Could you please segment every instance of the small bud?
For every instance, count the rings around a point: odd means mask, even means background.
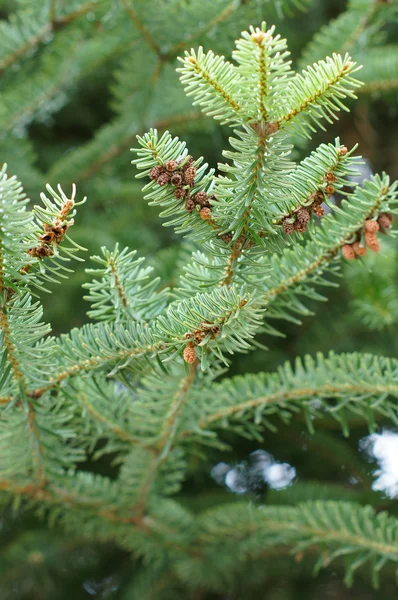
[[[294,224],[294,228],[296,232],[300,233],[304,233],[306,231],[307,227],[306,223],[300,222],[298,219]]]
[[[261,31],[257,31],[251,35],[251,37],[256,43],[261,44],[262,42],[265,38],[266,37],[265,32]]]
[[[335,191],[335,187],[332,185],[328,184],[325,188],[325,193],[328,195],[332,195]]]
[[[193,157],[191,155],[187,155],[183,162],[185,163],[181,167],[183,171],[184,171],[191,166],[193,161]]]
[[[196,358],[196,350],[194,345],[192,342],[188,342],[184,350],[183,355],[184,361],[189,364],[193,364],[195,362]]]
[[[310,197],[310,199],[311,201],[319,204],[322,203],[324,198],[322,193],[320,190],[316,190],[318,191],[312,193]]]
[[[318,216],[319,217],[321,217],[325,215],[325,210],[321,204],[317,203],[313,203],[311,207],[312,212]]]
[[[380,228],[378,223],[374,220],[369,219],[365,221],[365,230],[371,233],[375,233],[380,230],[378,229]]]
[[[268,121],[264,126],[264,131],[265,135],[269,136],[279,130],[279,123],[275,121]]]
[[[355,257],[355,253],[353,247],[349,244],[344,244],[342,248],[342,253],[343,257],[347,260],[353,260]]]
[[[334,183],[333,182],[337,181],[337,177],[335,176],[333,172],[329,171],[331,172],[327,172],[325,176],[326,181],[330,182]]]
[[[346,146],[340,146],[337,150],[338,155],[341,156],[345,156],[347,154],[348,150]]]

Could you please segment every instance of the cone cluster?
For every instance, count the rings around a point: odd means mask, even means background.
[[[324,216],[325,210],[322,205],[326,196],[329,197],[336,191],[333,183],[338,179],[331,170],[324,176],[324,184],[322,188],[312,193],[309,198],[310,202],[308,207],[300,207],[296,209],[282,220],[282,227],[285,234],[290,235],[296,232],[301,233],[305,232],[313,214],[319,217]]]
[[[191,364],[195,361],[196,357],[196,348],[195,343],[200,344],[204,338],[210,335],[211,339],[214,339],[217,334],[219,333],[220,329],[218,325],[212,324],[205,321],[200,322],[200,328],[195,329],[192,333],[187,333],[184,337],[188,340],[194,339],[196,342],[188,341],[184,349],[183,356],[185,362]]]
[[[69,227],[74,224],[73,219],[66,220],[68,215],[74,204],[73,200],[67,200],[62,208],[59,217],[55,218],[53,224],[43,223],[44,232],[39,237],[39,241],[38,245],[27,250],[27,252],[30,256],[41,259],[54,255],[54,247],[59,245],[63,240],[66,233]]]
[[[180,161],[170,160],[163,165],[158,165],[152,168],[149,173],[150,179],[154,180],[160,187],[169,184],[174,187],[174,195],[176,199],[185,200],[185,211],[192,213],[195,209],[199,205],[199,214],[204,219],[209,219],[211,212],[211,206],[206,192],[202,191],[197,192],[193,197],[190,192],[194,185],[197,172],[196,168],[193,164],[193,157],[189,155],[185,159]]]
[[[363,228],[357,233],[356,240],[351,243],[344,244],[342,248],[342,255],[347,260],[353,260],[366,254],[368,248],[377,253],[380,249],[380,243],[378,237],[379,233],[387,233],[391,226],[392,218],[392,213],[380,213],[377,219],[368,219],[366,220]]]

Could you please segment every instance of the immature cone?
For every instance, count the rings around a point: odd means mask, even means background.
[[[173,171],[177,169],[179,165],[178,165],[177,161],[173,160],[170,160],[165,163],[165,166],[168,171]]]
[[[174,191],[174,197],[177,199],[181,199],[185,197],[187,192],[188,191],[182,188],[176,188]]]
[[[381,226],[385,229],[389,229],[391,226],[391,220],[393,220],[389,218],[387,214],[383,213],[381,213],[378,218],[378,224]]]
[[[298,221],[304,224],[308,224],[310,220],[310,215],[308,210],[304,208],[300,208],[302,209],[299,209],[296,215]]]
[[[380,230],[378,229],[380,228],[378,222],[370,219],[365,221],[365,230],[371,233],[375,233]]]
[[[294,224],[294,228],[298,233],[302,233],[306,231],[307,227],[306,223],[300,222],[298,219]]]
[[[182,176],[178,173],[176,173],[171,176],[171,183],[176,186],[180,186],[182,183]]]
[[[365,238],[367,246],[372,250],[372,251],[377,252],[380,250],[380,246],[376,233],[372,233],[367,231],[365,231]]]
[[[325,176],[325,179],[329,182],[333,182],[337,181],[337,177],[335,176],[333,172],[327,172]]]
[[[211,209],[207,207],[203,207],[199,212],[200,216],[203,220],[207,220],[211,218]]]
[[[320,203],[313,203],[311,207],[312,212],[318,216],[319,217],[321,217],[325,215],[325,210],[323,207]]]
[[[206,192],[202,191],[199,191],[195,196],[195,200],[197,204],[201,205],[199,206],[204,206],[208,204],[208,198]]]
[[[188,155],[187,159],[182,167],[183,171],[190,167],[193,161],[193,157],[190,155]]]
[[[189,211],[187,212],[192,212],[195,208],[196,205],[195,204],[194,200],[190,197],[188,197],[185,204],[185,210]]]
[[[367,250],[365,246],[361,246],[360,242],[356,242],[351,245],[354,251],[357,256],[363,256],[366,254]]]
[[[183,355],[184,361],[189,364],[193,364],[195,362],[196,358],[196,352],[194,344],[192,342],[188,342],[184,350]]]
[[[196,174],[196,168],[192,166],[191,166],[187,168],[184,173],[184,179],[185,183],[191,185],[194,183]]]
[[[160,174],[156,181],[158,181],[157,182],[159,186],[163,186],[169,183],[170,179],[170,175],[168,173],[164,172],[165,173]]]
[[[155,166],[150,170],[149,175],[150,179],[153,180],[157,180],[163,171],[163,168],[159,166]]]
[[[320,190],[316,190],[318,191],[312,193],[310,197],[310,200],[315,203],[317,204],[321,204],[323,201],[323,195],[321,191]]]
[[[351,260],[355,259],[355,254],[354,250],[352,246],[348,244],[344,244],[342,248],[342,253],[343,257],[347,260]]]
[[[335,191],[335,189],[333,185],[329,184],[325,187],[325,193],[329,195],[332,195]]]
[[[286,235],[290,235],[293,234],[294,230],[295,230],[294,225],[295,224],[288,222],[285,218],[282,222],[282,226],[283,230]]]

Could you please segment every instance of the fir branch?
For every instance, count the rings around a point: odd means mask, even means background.
[[[394,19],[396,8],[388,3],[369,0],[359,0],[348,3],[347,9],[336,18],[332,20],[318,31],[305,49],[299,61],[299,67],[303,68],[326,55],[331,55],[338,47],[341,54],[347,52],[356,54],[362,51],[364,47],[371,45],[383,26]]]
[[[396,90],[398,87],[398,48],[394,45],[384,46],[378,48],[372,48],[366,51],[363,60],[364,66],[361,75],[364,85],[359,91],[360,93],[389,92]]]
[[[179,422],[179,417],[189,394],[191,388],[195,381],[197,364],[190,364],[188,375],[183,378],[177,391],[170,403],[170,408],[162,427],[159,441],[156,445],[154,453],[144,478],[138,488],[136,499],[135,509],[138,519],[143,517],[150,492],[152,486],[156,477],[157,471],[163,466],[172,450]]]
[[[149,325],[140,323],[129,323],[125,326],[104,324],[86,325],[79,329],[73,329],[69,335],[62,335],[56,346],[56,351],[59,358],[59,368],[55,373],[51,368],[47,383],[29,392],[31,397],[37,398],[69,378],[86,373],[94,373],[101,368],[115,373],[126,368],[140,369],[141,363],[137,360],[147,355],[154,357],[158,355],[161,360],[166,361],[182,353],[190,339],[195,341],[203,369],[207,369],[209,364],[209,354],[212,353],[225,362],[224,352],[231,354],[237,351],[247,351],[250,347],[249,341],[255,334],[260,325],[264,307],[256,300],[256,309],[252,309],[254,299],[245,293],[245,288],[238,290],[230,286],[205,294],[199,294],[186,300],[172,302],[164,312]]]
[[[168,288],[158,291],[160,278],[149,278],[153,271],[152,267],[141,267],[143,259],[135,259],[136,251],[129,252],[127,247],[120,251],[117,244],[113,253],[102,247],[102,256],[93,256],[93,260],[101,265],[101,268],[93,269],[87,269],[87,272],[102,277],[82,286],[89,290],[89,295],[83,298],[92,303],[92,307],[88,314],[92,318],[103,321],[116,321],[121,322],[131,319],[138,321],[148,321],[159,315],[166,306],[168,297]]]
[[[323,130],[324,128],[321,119],[325,119],[330,123],[337,119],[336,111],[348,110],[343,101],[347,97],[356,99],[353,89],[360,87],[361,83],[350,75],[359,69],[347,53],[344,57],[333,53],[332,58],[328,57],[323,61],[319,61],[300,74],[296,74],[285,87],[280,102],[280,108],[276,110],[276,124],[281,127],[286,127],[291,121],[297,132],[307,136],[306,127],[314,131],[311,121]]]
[[[178,70],[181,74],[180,78],[187,96],[195,95],[194,105],[202,105],[204,113],[210,115],[217,119],[222,119],[221,124],[230,123],[236,123],[237,117],[240,113],[242,108],[236,96],[243,82],[231,63],[225,60],[223,56],[217,56],[211,51],[205,54],[201,46],[196,53],[192,48],[191,53],[185,52],[185,59],[180,59],[183,64]]]
[[[389,561],[398,562],[397,520],[384,512],[377,515],[372,507],[342,502],[325,502],[319,501],[300,504],[296,507],[263,507],[249,510],[246,504],[230,504],[207,511],[201,519],[199,540],[211,548],[206,559],[212,561],[212,567],[231,569],[231,563],[225,560],[225,553],[234,555],[238,561],[252,559],[264,552],[264,546],[279,544],[288,544],[297,551],[306,551],[314,546],[320,548],[323,553],[316,566],[316,570],[326,566],[338,556],[345,555],[350,559],[346,568],[346,583],[351,584],[356,570],[366,562],[371,570],[373,582],[377,587],[379,570]],[[236,545],[245,547],[245,558],[240,557],[236,550]]]
[[[336,355],[332,352],[326,357],[319,353],[314,360],[309,356],[296,360],[293,369],[291,363],[286,363],[275,373],[268,374],[263,373],[240,376],[214,384],[208,389],[207,400],[201,404],[200,409],[195,407],[191,422],[198,422],[193,429],[182,431],[181,439],[189,438],[200,439],[205,443],[212,443],[207,431],[216,428],[236,428],[241,434],[246,431],[251,435],[267,426],[273,428],[276,424],[268,422],[270,417],[279,416],[285,423],[302,411],[308,427],[313,434],[314,428],[313,421],[330,416],[338,421],[344,432],[348,436],[349,415],[353,414],[362,418],[371,428],[375,428],[375,418],[377,414],[387,417],[394,423],[398,423],[396,400],[398,396],[398,360],[357,353]]]
[[[126,12],[130,18],[134,25],[140,32],[147,43],[154,53],[157,54],[160,59],[163,60],[162,52],[154,39],[151,34],[148,28],[140,19],[136,12],[133,8],[129,0],[121,0],[123,6]]]
[[[77,183],[92,179],[103,167],[129,149],[136,140],[137,132],[140,128],[131,118],[130,113],[116,118],[109,124],[100,129],[94,140],[89,142],[85,145],[69,155],[54,163],[47,175],[47,179],[53,181],[66,181],[70,178]],[[162,132],[166,131],[170,126],[179,127],[203,118],[199,111],[192,111],[182,115],[175,115],[155,122],[153,127]]]
[[[266,22],[262,22],[261,28],[250,27],[249,32],[242,32],[242,38],[235,43],[237,48],[233,53],[233,57],[239,65],[237,69],[243,78],[244,84],[240,91],[246,114],[253,108],[251,113],[252,119],[259,123],[268,121],[269,112],[273,103],[279,96],[284,87],[292,76],[291,61],[287,60],[290,54],[287,50],[286,40],[274,34],[275,30],[274,26],[267,30]]]
[[[16,47],[13,51],[3,57],[0,61],[0,76],[7,69],[17,62],[45,40],[50,33],[57,32],[66,27],[73,21],[82,17],[94,9],[98,6],[98,0],[94,0],[84,3],[77,9],[63,15],[56,17],[54,10],[47,15],[41,27],[34,31],[32,36],[25,40],[23,33],[25,28],[29,31],[31,30],[32,16],[30,12],[26,13],[22,12],[13,16],[10,24],[2,24],[2,30],[3,37],[12,40],[22,41],[21,45]]]
[[[204,36],[216,26],[225,21],[236,11],[236,4],[234,0],[232,0],[223,10],[202,27],[197,27],[188,40],[183,40],[174,45],[167,53],[167,58],[169,59],[177,55],[180,51],[185,49],[188,46],[195,40]]]
[[[374,175],[370,181],[364,181],[364,188],[357,188],[356,192],[351,197],[349,203],[343,201],[342,209],[324,219],[320,227],[316,229],[313,235],[313,241],[308,242],[304,247],[297,247],[294,251],[287,249],[282,257],[275,255],[271,258],[270,278],[266,283],[265,300],[270,303],[268,318],[272,315],[276,298],[281,297],[283,309],[279,314],[276,306],[276,316],[285,317],[289,309],[289,295],[294,292],[295,287],[303,282],[304,286],[300,293],[306,295],[306,281],[310,276],[314,276],[314,281],[322,282],[321,276],[325,266],[335,258],[342,247],[348,242],[352,241],[353,234],[362,228],[367,219],[387,206],[395,208],[397,183],[390,185],[389,178],[384,174],[382,178]],[[294,311],[294,301],[291,305]],[[296,308],[301,311],[299,304]]]
[[[358,146],[353,147],[350,151],[340,144],[340,139],[336,137],[335,144],[322,144],[298,165],[292,172],[287,175],[287,191],[282,202],[276,201],[277,209],[282,213],[280,217],[274,218],[271,222],[280,224],[283,218],[292,215],[302,207],[310,207],[319,193],[322,201],[336,192],[343,194],[345,188],[355,187],[355,183],[352,178],[358,175],[356,167],[361,161],[361,157],[352,156]],[[333,211],[333,205],[329,202],[329,206]]]

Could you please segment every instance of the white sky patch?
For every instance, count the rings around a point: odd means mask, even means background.
[[[375,459],[379,464],[379,469],[376,469],[373,473],[376,478],[372,485],[372,489],[376,491],[383,491],[391,498],[398,498],[398,433],[388,430],[384,430],[379,434],[372,434],[362,439],[359,446],[371,457]]]

